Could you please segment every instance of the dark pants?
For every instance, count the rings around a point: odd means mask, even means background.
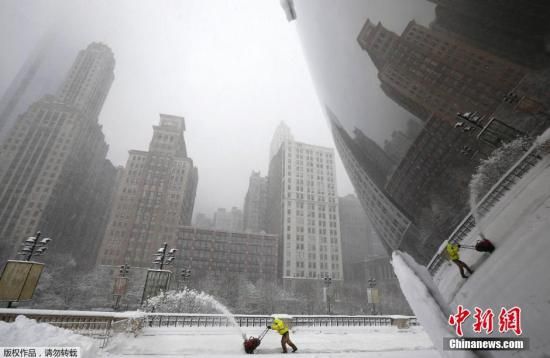
[[[281,342],[282,348],[285,353],[287,352],[287,348],[286,345],[288,344],[293,350],[293,351],[297,350],[297,348],[290,339],[289,336],[289,332],[287,332],[282,335]]]
[[[467,264],[462,261],[458,259],[452,261],[458,266],[461,275],[464,279],[465,278],[467,277],[464,272],[464,268],[465,269],[471,274],[473,273],[473,271]]]

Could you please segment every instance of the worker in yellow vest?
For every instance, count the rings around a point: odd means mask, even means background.
[[[467,264],[460,260],[459,252],[460,244],[447,243],[446,250],[450,260],[454,262],[458,267],[461,275],[464,279],[470,277],[465,275],[464,270],[465,269],[469,272],[470,276],[473,272],[473,271]]]
[[[287,349],[286,345],[288,344],[292,349],[293,353],[297,351],[297,349],[298,349],[290,339],[289,334],[289,330],[288,326],[284,321],[279,318],[275,318],[272,324],[267,326],[270,329],[272,329],[278,332],[282,336],[281,340],[282,350],[283,348],[283,353],[287,353]]]

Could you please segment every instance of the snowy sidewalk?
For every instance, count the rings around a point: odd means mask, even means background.
[[[303,328],[294,329],[291,338],[299,348],[300,356],[305,355],[312,357],[378,357],[395,358],[399,357],[426,358],[439,357],[438,353],[432,348],[432,343],[420,327],[415,327],[405,330],[399,330],[395,327],[373,327]],[[194,328],[160,329],[146,329],[141,335],[137,337],[123,335],[113,338],[106,350],[111,358],[126,357],[209,357],[213,356],[234,357],[243,357],[244,353],[241,336],[233,330],[226,328]],[[280,343],[280,336],[274,332],[269,332],[255,353],[266,356],[280,356],[281,352]],[[246,334],[255,336],[260,333],[261,327],[254,330],[250,329]]]

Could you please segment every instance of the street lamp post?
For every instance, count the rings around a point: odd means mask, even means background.
[[[33,256],[39,256],[44,255],[47,249],[47,245],[52,240],[49,238],[44,238],[39,241],[40,235],[41,237],[41,232],[38,230],[34,237],[30,237],[26,239],[23,243],[23,247],[19,253],[18,251],[18,255],[25,256],[25,261],[30,261]]]
[[[376,314],[375,302],[375,298],[376,294],[374,293],[376,289],[376,279],[374,278],[369,278],[368,283],[369,289],[369,293],[371,293],[367,295],[370,300],[372,304],[371,310],[371,314]]]
[[[327,311],[329,315],[331,314],[330,297],[329,292],[329,288],[332,282],[332,278],[330,277],[324,277],[323,280],[324,280],[325,290],[325,297],[327,305]]]
[[[468,132],[476,128],[478,132],[476,138],[494,147],[499,147],[503,142],[508,142],[525,135],[526,134],[492,116],[487,121],[487,116],[483,115],[478,112],[468,112],[460,113],[460,112],[456,114],[460,121],[455,124],[455,128],[462,129],[463,132]],[[467,150],[464,154],[469,154]]]
[[[165,265],[169,265],[173,263],[177,249],[173,248],[168,251],[168,244],[165,242],[163,246],[157,250],[153,264],[157,264],[159,265],[159,269],[162,270],[163,269]]]
[[[120,266],[119,271],[119,275],[115,279],[115,283],[114,292],[115,300],[114,309],[118,311],[120,301],[123,295],[126,293],[128,281],[128,274],[131,267],[126,263]]]
[[[177,285],[179,285],[181,281],[181,286],[184,286],[186,281],[190,278],[191,274],[191,270],[189,269],[182,269],[180,273],[181,278]],[[179,288],[178,286],[178,292],[179,290],[180,286]]]

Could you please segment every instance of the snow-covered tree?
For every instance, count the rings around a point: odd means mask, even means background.
[[[469,185],[470,191],[470,203],[473,210],[477,204],[498,181],[521,157],[528,150],[532,143],[532,139],[526,137],[522,137],[505,144],[493,151],[491,155],[487,159],[483,160],[473,176]]]

